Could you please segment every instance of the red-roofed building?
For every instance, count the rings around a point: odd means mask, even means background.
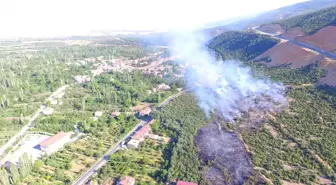
[[[117,185],[134,185],[135,183],[135,179],[132,177],[129,176],[125,176],[121,178]]]
[[[133,138],[131,139],[140,140],[138,141],[142,142],[144,141],[146,136],[148,135],[151,130],[151,127],[149,125],[145,125],[131,137]]]
[[[112,118],[117,117],[121,114],[121,112],[115,111],[116,112],[112,112],[111,115]]]
[[[146,108],[140,111],[139,114],[141,116],[145,116],[150,114],[151,113],[151,109],[148,107],[146,107]]]
[[[176,185],[198,185],[198,184],[190,182],[178,181],[177,181]]]
[[[39,144],[39,146],[40,150],[44,151],[48,153],[51,153],[56,151],[60,148],[64,146],[64,144],[70,140],[71,133],[60,132],[56,134],[55,135],[48,138]]]

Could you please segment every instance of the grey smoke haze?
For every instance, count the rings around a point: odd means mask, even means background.
[[[233,121],[233,119],[241,116],[242,111],[246,111],[250,109],[261,109],[267,111],[272,111],[272,105],[277,102],[282,103],[286,102],[284,95],[286,90],[282,84],[272,82],[267,79],[257,79],[252,76],[250,68],[242,66],[239,61],[217,61],[208,51],[208,50],[204,44],[207,39],[204,35],[200,35],[190,32],[181,33],[175,34],[173,41],[170,46],[174,55],[178,56],[181,62],[189,67],[185,77],[188,87],[192,88],[199,100],[199,105],[208,116],[210,112],[219,111],[226,120]]]

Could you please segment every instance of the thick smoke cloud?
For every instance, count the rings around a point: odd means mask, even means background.
[[[175,34],[173,41],[170,46],[173,54],[179,57],[181,63],[189,67],[185,76],[188,87],[192,89],[198,98],[200,106],[208,116],[210,112],[216,111],[220,112],[225,119],[231,121],[235,118],[240,117],[243,111],[247,111],[251,109],[255,109],[269,111],[273,111],[273,106],[276,102],[282,104],[286,102],[284,95],[285,93],[285,89],[283,85],[278,83],[274,83],[267,79],[255,79],[251,73],[251,69],[247,67],[243,67],[239,61],[217,61],[215,57],[211,56],[208,50],[204,44],[207,39],[202,35],[196,35],[195,33],[187,32],[189,33]]]

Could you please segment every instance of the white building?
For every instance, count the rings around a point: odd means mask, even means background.
[[[53,108],[49,107],[46,108],[41,112],[45,115],[52,115],[52,114],[54,110]]]
[[[50,154],[56,151],[61,148],[69,141],[70,141],[71,133],[60,132],[56,134],[55,135],[48,138],[39,144],[39,148],[40,150],[45,152],[48,154]]]
[[[160,83],[157,87],[157,89],[162,90],[168,90],[172,88],[170,86],[163,83],[161,85]]]
[[[100,111],[96,111],[94,115],[96,116],[94,117],[101,117],[103,114],[104,113]]]
[[[55,99],[53,99],[49,102],[53,105],[57,105],[58,103],[59,102]]]
[[[138,140],[132,139],[127,143],[127,147],[130,148],[138,148],[140,143],[140,141]]]

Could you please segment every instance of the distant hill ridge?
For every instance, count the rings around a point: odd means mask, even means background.
[[[322,28],[323,28],[330,25],[335,25],[336,23],[336,6],[332,7],[313,12],[297,16],[291,18],[273,22],[273,23],[278,24],[279,24],[286,30],[297,27],[300,27],[303,32],[310,34],[314,33]]]

